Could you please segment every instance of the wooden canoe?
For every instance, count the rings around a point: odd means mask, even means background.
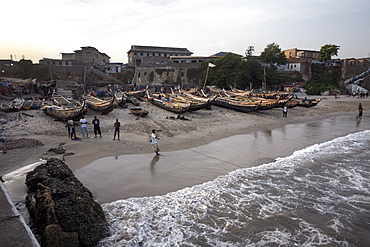
[[[147,110],[143,109],[140,107],[134,107],[136,108],[132,108],[131,107],[130,112],[133,114],[139,117],[143,117],[147,116],[149,112]]]
[[[117,106],[122,107],[126,105],[127,101],[127,96],[121,91],[117,91],[114,95],[114,106],[117,107]]]
[[[242,112],[249,112],[256,111],[258,108],[260,104],[260,102],[253,102],[245,100],[232,98],[228,97],[217,97],[213,102],[213,104],[219,106],[237,111]]]
[[[77,106],[64,106],[50,105],[46,105],[41,108],[45,114],[46,114],[59,120],[67,121],[69,119],[73,119],[75,120],[83,114],[84,104],[83,105]]]
[[[103,100],[91,95],[92,94],[87,94],[82,98],[84,98],[89,108],[90,108],[95,111],[101,112],[103,114],[107,114],[112,111],[113,111],[114,105],[113,106],[114,97],[108,100]]]
[[[148,101],[152,103],[152,104],[169,111],[172,112],[179,114],[187,112],[190,106],[190,103],[186,103],[168,102],[160,99],[158,94],[149,94],[148,92]]]
[[[25,99],[25,100],[22,107],[23,110],[30,110],[33,103],[32,99]]]
[[[42,106],[43,102],[40,98],[36,97],[33,97],[32,100],[32,104],[30,108],[33,109],[40,109]]]

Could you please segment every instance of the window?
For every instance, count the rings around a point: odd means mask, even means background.
[[[90,52],[86,52],[86,56],[90,56]]]

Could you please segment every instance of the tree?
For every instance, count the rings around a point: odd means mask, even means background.
[[[336,56],[338,55],[338,51],[340,46],[332,44],[325,44],[327,45],[323,45],[320,50],[319,61],[326,61],[331,59],[331,57],[335,55]]]
[[[254,46],[249,46],[247,50],[246,49],[245,58],[247,59],[251,58],[253,54],[253,53],[255,50]]]
[[[262,53],[261,51],[260,59],[262,62],[267,63],[274,67],[275,67],[275,63],[277,65],[285,65],[287,62],[287,60],[284,53],[282,52],[278,44],[274,43],[272,43],[267,45],[267,46]]]

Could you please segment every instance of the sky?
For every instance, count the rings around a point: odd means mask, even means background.
[[[11,54],[14,60],[29,59],[36,63],[43,58],[61,59],[61,53],[72,53],[84,46],[92,46],[111,57],[111,62],[127,62],[127,53],[133,45],[173,47],[187,48],[195,56],[209,56],[222,51],[244,55],[249,46],[254,46],[255,50],[253,55],[259,55],[269,43],[277,43],[282,50],[294,48],[309,50],[319,50],[324,44],[334,44],[340,46],[338,55],[332,58],[359,58],[370,57],[370,0],[213,0],[32,0],[3,0],[0,6],[1,19],[0,52],[0,59],[10,59]]]

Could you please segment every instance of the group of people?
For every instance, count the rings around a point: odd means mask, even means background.
[[[68,134],[71,139],[78,139],[76,135],[76,126],[78,125],[71,117],[67,122],[66,128],[68,128]],[[88,130],[87,125],[88,123],[85,117],[83,115],[79,121],[81,128],[83,138],[88,137]],[[100,121],[95,115],[93,121],[92,119],[92,123],[93,125],[95,138],[97,138],[97,134],[98,135],[102,138],[100,126]]]
[[[76,127],[78,124],[71,117],[67,122],[66,128],[68,128],[68,134],[71,139],[74,140],[78,139],[76,135]],[[159,156],[159,151],[160,151],[158,143],[157,139],[158,140],[159,139],[155,133],[155,129],[153,129],[150,137],[151,139],[150,141],[153,149],[157,156],[158,154]],[[100,126],[100,120],[96,117],[98,116],[94,116],[94,118],[91,123],[93,124],[95,138],[96,139],[98,134],[101,138],[102,136]],[[83,115],[79,121],[79,122],[81,126],[81,130],[83,138],[88,137],[88,130],[87,126],[88,122],[84,116]],[[117,135],[118,138],[116,139],[120,140],[120,129],[121,125],[118,119],[117,118],[113,125],[114,127],[114,135],[113,140],[115,140]]]

